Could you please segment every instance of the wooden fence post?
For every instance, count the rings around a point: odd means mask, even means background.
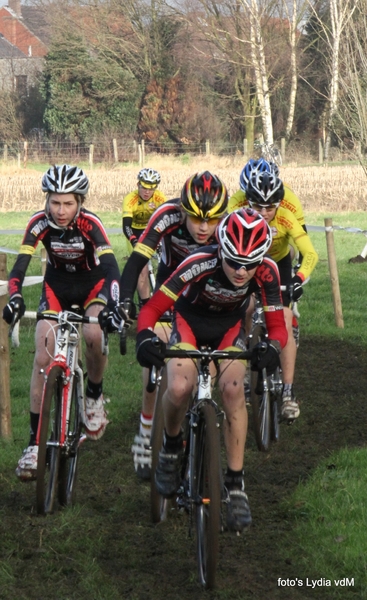
[[[324,160],[324,157],[323,144],[321,139],[319,139],[318,144],[319,162],[319,164],[323,164]]]
[[[11,415],[10,392],[10,359],[9,348],[8,327],[4,320],[0,317],[0,437],[7,439],[11,438]],[[7,281],[6,254],[0,254],[0,280]],[[7,295],[0,295],[0,310],[1,314],[7,302]]]
[[[332,219],[326,217],[324,221],[325,225],[326,239],[327,246],[329,270],[332,290],[335,319],[337,327],[344,328],[344,324],[341,301],[337,266],[333,232]]]
[[[144,167],[145,163],[145,142],[143,138],[141,142],[142,158],[142,167]]]
[[[206,156],[209,156],[210,154],[210,141],[208,138],[206,141]]]
[[[117,141],[114,137],[113,142],[114,161],[116,163],[118,163],[118,154]]]
[[[8,159],[8,147],[6,143],[4,146],[3,153],[3,157],[4,163],[7,163]]]
[[[141,144],[138,144],[138,149],[139,163],[139,167],[141,168],[143,164],[142,155],[142,149]]]
[[[92,143],[89,148],[89,162],[90,168],[93,168],[94,152],[94,146]]]
[[[21,155],[18,151],[17,156],[18,169],[20,169],[21,161]]]

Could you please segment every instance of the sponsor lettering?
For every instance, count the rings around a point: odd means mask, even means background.
[[[261,282],[272,282],[273,280],[273,275],[271,269],[263,263],[263,264],[258,267],[256,273]]]
[[[32,228],[30,233],[36,237],[48,226],[48,221],[46,218],[41,221],[38,221]]]
[[[91,224],[88,220],[89,219],[83,218],[82,217],[78,219],[78,226],[81,231],[86,232],[90,232],[93,228],[92,222]]]
[[[158,232],[159,233],[161,233],[170,226],[176,223],[180,222],[181,217],[180,213],[172,213],[167,215],[167,214],[163,216],[161,220],[155,225],[154,230]]]

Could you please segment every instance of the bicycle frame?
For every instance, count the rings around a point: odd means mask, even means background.
[[[83,372],[78,363],[78,354],[79,334],[74,324],[68,320],[69,316],[75,314],[68,311],[64,311],[58,314],[58,328],[55,343],[55,350],[53,359],[47,368],[45,374],[45,384],[49,373],[53,367],[58,366],[63,370],[63,387],[61,412],[62,416],[60,438],[58,442],[47,441],[47,445],[56,445],[65,446],[66,438],[66,433],[70,418],[70,408],[74,377],[76,376],[78,401],[81,419],[84,423],[84,413]],[[40,422],[38,430],[36,443],[39,444],[39,438],[41,429],[44,398],[46,388],[44,385],[41,403]]]

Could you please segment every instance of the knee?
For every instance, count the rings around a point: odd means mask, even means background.
[[[221,388],[222,400],[224,406],[233,407],[235,406],[238,407],[245,403],[244,396],[244,382],[242,378],[232,378],[222,383]]]
[[[167,388],[168,394],[171,400],[175,403],[180,403],[186,401],[187,397],[192,393],[193,387],[185,377],[181,376],[177,376],[168,381]]]

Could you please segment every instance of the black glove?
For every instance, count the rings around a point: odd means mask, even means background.
[[[123,326],[127,329],[132,324],[132,320],[131,320],[121,304],[117,303],[114,301],[109,301],[106,307],[103,308],[98,315],[98,318],[101,329],[106,329],[108,333],[113,333],[121,330]]]
[[[18,321],[24,315],[26,308],[23,298],[20,294],[11,296],[7,305],[3,309],[3,318],[6,322],[6,323],[10,325],[14,322]]]
[[[274,372],[280,363],[279,357],[280,351],[280,347],[279,342],[274,341],[270,340],[266,340],[255,345],[252,352],[251,361],[251,370],[256,371],[260,371],[265,368],[269,374],[270,373]]]
[[[152,331],[148,329],[144,329],[137,334],[136,343],[136,353],[139,364],[143,367],[149,368],[153,366],[160,368],[164,366],[164,362],[166,345],[163,341],[159,340],[159,344],[153,344],[152,339],[157,339],[157,335]]]
[[[300,276],[296,275],[292,278],[293,292],[292,299],[294,302],[298,301],[301,297],[303,293],[303,289],[302,284],[303,286],[303,281]]]

